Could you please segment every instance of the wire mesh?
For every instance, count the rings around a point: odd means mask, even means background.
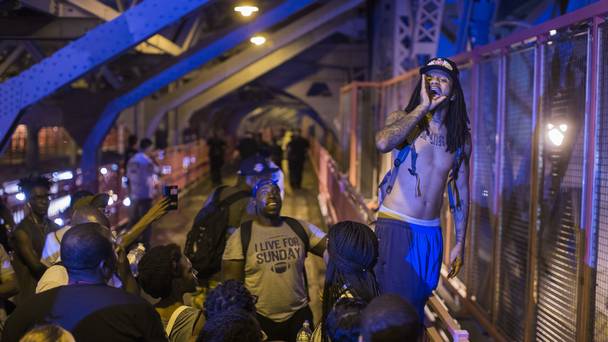
[[[353,91],[349,89],[349,91],[341,93],[340,102],[340,112],[338,130],[339,142],[341,146],[340,153],[337,155],[338,163],[342,172],[348,172],[350,161],[349,151],[350,152],[350,127],[352,104]]]
[[[595,179],[594,208],[594,231],[597,235],[597,261],[595,295],[594,326],[594,340],[600,342],[608,342],[608,69],[607,65],[608,61],[608,26],[604,25],[600,30],[599,66],[598,119],[597,146],[598,166]]]
[[[582,238],[580,228],[583,172],[585,105],[587,54],[587,33],[566,37],[545,46],[544,61],[541,131],[542,163],[539,172],[542,195],[540,202],[540,217],[538,267],[538,297],[536,319],[536,341],[574,341],[576,337],[578,283],[578,254]]]
[[[532,124],[532,102],[534,67],[534,54],[532,49],[510,53],[507,57],[505,105],[506,114],[504,138],[504,153],[502,163],[502,193],[500,254],[500,301],[497,314],[499,328],[510,340],[523,341],[526,300],[526,286],[528,279],[529,211],[530,185],[530,169]]]
[[[472,251],[471,258],[471,283],[466,285],[471,296],[488,314],[492,314],[493,272],[493,256],[494,232],[493,223],[495,219],[492,211],[493,205],[494,185],[496,181],[494,171],[496,148],[496,121],[498,110],[498,70],[499,64],[497,59],[490,59],[480,63],[479,67],[478,106],[478,113],[476,125],[472,130],[473,136],[473,163],[471,167],[472,180],[470,220],[469,229],[471,235],[469,247]]]
[[[375,87],[358,88],[357,120],[358,134],[358,148],[359,186],[360,193],[366,198],[372,198],[376,183],[374,175],[374,171],[377,164],[378,154],[375,144],[375,133],[378,129],[377,125],[376,114],[379,105],[378,96],[378,89]]]

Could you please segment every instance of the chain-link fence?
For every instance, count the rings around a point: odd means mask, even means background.
[[[608,59],[608,24],[602,24],[608,8],[598,5],[555,20],[454,58],[461,69],[461,81],[471,120],[473,148],[470,166],[470,207],[465,268],[458,278],[465,287],[465,303],[497,338],[508,340],[570,341],[585,340],[608,341],[608,243],[608,161]],[[344,89],[341,101],[342,145],[350,151],[342,154],[349,157],[341,163],[343,171],[349,173],[351,183],[367,198],[373,197],[378,181],[390,166],[390,156],[373,152],[373,134],[382,126],[388,113],[405,108],[419,79],[417,71],[411,71],[394,79],[383,82],[351,85]],[[450,225],[444,228],[446,253],[454,243]],[[356,160],[356,172],[349,169]],[[462,286],[449,281],[453,288]]]

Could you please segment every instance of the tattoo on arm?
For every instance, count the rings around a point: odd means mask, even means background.
[[[469,179],[469,166],[470,148],[465,148],[465,157],[459,171],[458,177],[456,181],[460,196],[460,206],[455,209],[454,213],[456,241],[465,244],[466,231],[468,220],[469,198],[469,191],[468,187]]]
[[[376,135],[376,144],[378,149],[383,153],[389,152],[403,142],[412,131],[421,118],[427,113],[420,108],[416,108],[412,112],[408,113],[401,111],[392,112],[387,119],[387,123],[384,128],[379,131]]]

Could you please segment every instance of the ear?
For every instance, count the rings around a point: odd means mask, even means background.
[[[174,277],[179,278],[181,273],[180,270],[180,266],[178,261],[172,261],[172,268],[173,272],[172,272]]]
[[[98,268],[104,279],[110,279],[114,273],[114,268],[111,261],[110,261],[103,260],[99,262]]]

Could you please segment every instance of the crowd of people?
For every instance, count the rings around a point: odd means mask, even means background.
[[[50,181],[42,177],[23,179],[20,186],[27,199],[27,215],[19,224],[0,235],[0,297],[7,316],[2,331],[2,341],[323,341],[418,341],[424,336],[423,307],[438,281],[443,246],[438,217],[445,182],[451,183],[458,199],[450,202],[456,227],[456,246],[451,252],[449,277],[457,274],[462,265],[468,198],[468,130],[456,65],[446,59],[434,59],[421,69],[421,81],[405,112],[390,113],[385,127],[377,133],[377,146],[383,152],[396,150],[394,165],[382,185],[376,227],[353,221],[337,222],[326,231],[300,218],[282,215],[284,192],[282,165],[284,156],[278,142],[265,143],[259,133],[246,136],[237,146],[239,162],[236,184],[223,186],[221,176],[226,143],[216,133],[208,140],[211,168],[211,181],[217,185],[195,217],[183,248],[175,244],[151,246],[149,225],[168,211],[168,199],[154,201],[149,179],[159,172],[151,151],[152,142],[144,138],[125,162],[134,206],[127,229],[112,228],[106,213],[107,195],[80,191],[72,195],[69,226],[58,228],[48,217]],[[326,268],[322,293],[322,314],[316,322],[312,314],[305,261],[309,253],[323,258]],[[292,195],[299,195],[308,142],[295,131],[286,149]],[[198,305],[187,295],[204,289],[204,304]],[[410,168],[405,173],[398,166],[409,158]]]
[[[256,153],[240,163],[236,185],[221,187],[220,200],[235,194],[244,194],[228,205],[224,227],[238,227],[229,229],[221,255],[221,268],[196,278],[198,272],[180,246],[173,244],[155,246],[147,250],[137,264],[135,277],[126,252],[151,223],[166,212],[165,200],[152,205],[126,233],[117,234],[105,212],[109,195],[78,191],[72,195],[70,225],[60,228],[47,218],[50,182],[42,177],[24,179],[20,185],[27,197],[29,213],[9,234],[7,248],[15,248],[12,259],[5,250],[1,250],[4,259],[0,294],[6,301],[10,296],[17,307],[10,310],[2,332],[2,341],[165,341],[294,341],[305,336],[310,341],[356,341],[363,332],[361,323],[368,303],[381,298],[373,271],[378,255],[378,242],[372,230],[364,224],[348,221],[335,224],[327,234],[313,224],[294,218],[281,216],[282,202],[281,190],[273,176],[280,169],[267,157]],[[308,252],[325,258],[327,267],[321,323],[315,325],[310,307],[304,262]],[[202,307],[196,307],[184,299],[186,294],[196,292],[198,286],[208,286],[211,278],[220,280],[208,293]],[[420,332],[420,321],[415,312],[407,318],[414,336]],[[300,333],[305,325],[310,327],[310,335]],[[212,202],[213,193],[205,206]]]

